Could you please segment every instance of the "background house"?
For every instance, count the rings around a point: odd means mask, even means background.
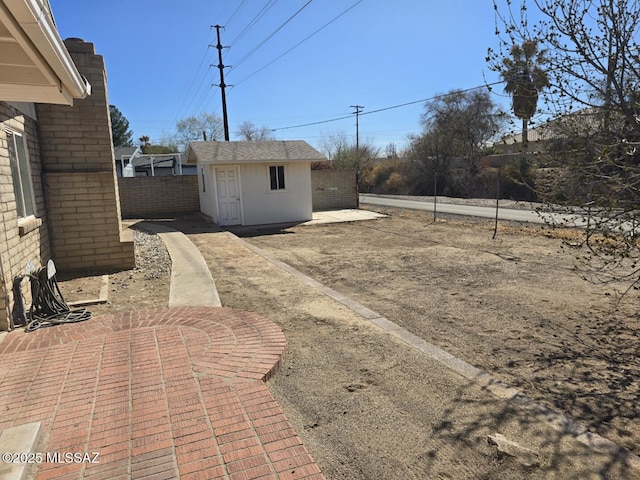
[[[0,210],[3,219],[0,234],[0,330],[13,328],[14,296],[12,290],[14,277],[26,272],[27,265],[38,267],[53,259],[59,271],[125,269],[135,266],[133,239],[122,230],[120,215],[103,58],[95,54],[93,45],[78,39],[60,40],[47,0],[3,0],[0,15]]]
[[[326,157],[303,141],[237,141],[233,142],[191,142],[187,150],[187,163],[198,165],[198,185],[201,211],[212,218],[218,225],[251,225],[308,221],[312,218],[311,161],[326,161]]]
[[[127,166],[130,165],[132,176],[160,176],[183,175],[196,175],[196,165],[185,165],[183,162],[183,155],[179,153],[145,154],[138,151],[138,147],[132,146],[115,147],[115,161],[116,173],[118,177],[124,177]]]

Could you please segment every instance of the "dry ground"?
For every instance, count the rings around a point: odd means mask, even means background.
[[[537,229],[504,225],[494,241],[491,222],[448,218],[433,224],[425,213],[388,209],[389,218],[374,221],[294,227],[282,230],[244,231],[245,239],[323,283],[351,297],[416,334],[532,396],[634,452],[640,453],[637,382],[640,366],[637,351],[637,297],[631,296],[616,305],[609,290],[586,283],[573,270],[573,258],[560,250],[560,242]],[[616,464],[599,463],[598,456],[554,434],[514,409],[383,333],[349,311],[292,280],[290,276],[195,218],[170,223],[188,234],[202,252],[215,278],[223,305],[258,312],[279,324],[287,336],[287,357],[283,369],[269,385],[328,478],[360,479],[391,478],[536,478],[638,478],[638,472]],[[111,275],[110,304],[90,308],[94,313],[167,304],[168,274],[148,275],[149,264],[135,270]],[[508,458],[499,458],[486,441],[486,435],[498,431],[541,453],[541,467],[531,470]],[[80,279],[62,284],[69,297],[88,295],[89,281]],[[150,257],[141,252],[147,240],[138,249],[139,258]]]
[[[427,213],[387,208],[391,217],[384,220],[288,229],[282,234],[254,236],[250,241],[315,279],[353,298],[410,331],[587,425],[595,431],[640,455],[640,385],[637,381],[640,376],[638,296],[634,291],[618,303],[613,287],[596,286],[582,279],[575,271],[575,257],[547,228],[503,226],[496,239],[492,240],[492,221],[447,218],[434,224]]]

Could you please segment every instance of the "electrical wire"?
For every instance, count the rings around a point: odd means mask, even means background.
[[[198,73],[201,69],[206,59],[212,45],[211,46],[212,39],[207,42],[207,46],[203,54],[203,56],[195,72],[185,95],[184,96],[176,115],[173,122],[176,124],[187,100],[190,98],[192,90],[198,76]],[[184,110],[187,111],[195,111],[203,103],[202,94],[201,99],[197,104],[197,107],[192,110],[190,110],[195,99],[202,90],[203,85],[207,79],[208,71],[203,74],[196,90],[195,90],[191,99]],[[225,25],[229,25],[236,15],[247,1],[243,0],[240,4],[233,12],[224,24]],[[210,89],[210,84],[207,89],[207,93]],[[212,32],[212,26],[209,31]],[[209,70],[211,67],[209,64]]]
[[[471,91],[490,87],[497,84],[503,83],[502,80],[490,83],[453,92],[437,95],[427,98],[404,103],[378,109],[365,112],[363,111],[359,112],[360,116],[372,114],[412,105],[416,104],[448,97],[461,92],[464,93]],[[276,132],[274,131],[299,128],[338,121],[354,117],[355,112],[346,116],[320,121],[272,129],[271,131]]]
[[[229,45],[233,46],[239,40],[266,14],[275,4],[279,0],[269,0],[265,5],[258,13],[240,33],[231,41]]]
[[[246,0],[242,0],[242,1],[240,4],[232,14],[229,18],[224,24],[225,26],[230,24],[230,23],[237,13],[242,7],[246,2]]]
[[[313,0],[308,0],[306,4],[299,9],[284,22],[278,27],[255,47],[253,49],[234,64],[230,71],[237,67],[243,63],[249,58],[260,48],[265,44],[283,28],[305,9],[305,8],[311,4]]]
[[[239,81],[234,83],[236,87],[268,67],[286,55],[299,46],[304,43],[323,30],[354,8],[364,0],[358,0],[358,1],[318,29],[290,48],[283,53],[255,71],[251,74],[245,77]]]
[[[293,46],[251,74],[234,84],[235,87],[262,71],[313,37],[336,21],[354,8],[364,0],[358,0],[353,4],[338,15]],[[202,76],[200,81],[184,111],[196,112],[200,107],[211,96],[213,81],[209,80],[211,76],[209,71]],[[269,0],[242,31],[235,37],[231,43],[232,46],[246,34],[275,4],[278,0]],[[304,9],[310,4],[312,0],[310,0],[290,17],[250,52],[241,59],[239,63],[236,63],[235,68],[247,59]],[[183,111],[182,107],[190,94],[192,87],[195,82],[196,76],[194,76],[185,99],[182,104],[174,121],[177,122],[179,114]],[[231,21],[242,6],[246,0],[244,0],[232,14],[227,23]],[[209,44],[198,69],[200,69],[209,50]],[[210,84],[203,90],[204,83]]]
[[[200,62],[196,69],[186,93],[183,98],[183,99],[174,119],[174,123],[176,123],[180,115],[183,110],[185,103],[191,94],[192,88],[196,81],[198,74],[206,60],[210,47],[210,41],[208,41],[207,46]],[[193,99],[201,89],[205,79],[207,75],[208,70],[203,76],[191,100],[187,106],[185,110],[188,111],[193,103]]]

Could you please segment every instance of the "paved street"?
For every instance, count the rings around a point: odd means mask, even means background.
[[[534,210],[522,210],[499,207],[498,212],[498,220],[515,221],[539,224],[544,224],[551,220],[563,225],[579,225],[575,215],[564,215],[558,214],[542,216]],[[361,204],[377,205],[400,208],[404,208],[429,211],[433,212],[434,206],[433,201],[433,197],[424,197],[424,200],[416,200],[415,197],[411,198],[407,198],[403,196],[383,196],[368,194],[360,194],[360,200]],[[436,202],[436,211],[440,213],[487,218],[495,218],[496,212],[495,205],[491,207],[447,203],[441,202]]]

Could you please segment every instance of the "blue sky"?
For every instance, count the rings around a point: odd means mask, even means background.
[[[222,44],[231,48],[224,50],[225,78],[228,111],[231,139],[236,139],[237,126],[245,120],[272,128],[277,139],[303,139],[317,147],[330,136],[342,133],[355,138],[355,122],[350,105],[364,105],[360,121],[360,138],[382,147],[393,141],[401,149],[409,134],[420,132],[421,103],[371,114],[367,112],[425,99],[455,88],[466,89],[497,80],[497,75],[487,69],[485,59],[487,48],[496,46],[493,6],[491,0],[243,0],[49,0],[61,38],[78,37],[94,43],[97,53],[104,56],[107,69],[109,100],[128,118],[135,139],[146,134],[156,141],[174,129],[177,120],[206,111],[222,115],[220,89],[210,85],[219,83],[217,56],[215,31],[210,25],[223,24]],[[494,100],[508,109],[508,101],[499,85],[494,91]],[[347,119],[300,128],[285,128],[347,116]],[[270,63],[300,42],[304,42],[279,59]]]

